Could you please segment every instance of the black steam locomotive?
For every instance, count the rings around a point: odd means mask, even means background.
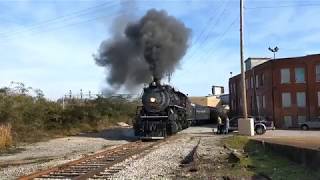
[[[146,88],[144,88],[144,92],[142,96],[142,106],[137,108],[137,113],[135,119],[133,123],[135,135],[141,138],[148,139],[160,139],[165,137],[176,133],[188,127],[192,124],[197,124],[200,122],[211,120],[212,116],[212,110],[208,107],[197,105],[191,103],[186,95],[176,90],[172,87],[168,85],[161,85],[159,81],[154,81]]]

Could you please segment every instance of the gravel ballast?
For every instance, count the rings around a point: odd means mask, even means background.
[[[44,169],[66,163],[70,161],[75,160],[90,154],[95,153],[104,149],[116,147],[118,145],[124,144],[130,141],[134,140],[133,131],[129,128],[113,128],[97,133],[93,133],[83,134],[76,136],[61,138],[53,139],[49,141],[45,142],[40,142],[32,144],[20,146],[17,148],[24,149],[20,152],[12,154],[2,154],[0,157],[1,170],[0,171],[0,179],[15,179],[20,176],[29,174],[39,170]]]
[[[46,142],[41,142],[19,147],[26,150],[14,154],[0,155],[0,162],[3,166],[4,163],[12,164],[7,167],[2,166],[0,174],[1,179],[14,179],[20,176],[68,162],[108,148],[112,148],[116,146],[130,142],[135,140],[133,133],[131,128],[120,128],[116,129],[111,129],[98,133],[83,134],[78,136],[54,139]],[[223,136],[217,136],[213,134],[213,127],[204,127],[191,127],[179,133],[149,150],[134,156],[116,165],[122,169],[112,176],[113,179],[176,179],[179,172],[182,172],[181,162],[201,140],[197,151],[198,156],[211,158],[219,155],[222,148],[219,144],[220,140]],[[31,160],[33,162],[27,162]]]
[[[163,143],[156,147],[150,152],[146,154],[141,154],[137,157],[132,158],[128,159],[124,162],[117,164],[121,167],[126,167],[119,172],[113,175],[112,179],[176,179],[176,173],[180,168],[181,162],[192,150],[198,143],[200,139],[200,143],[197,152],[198,156],[201,156],[210,158],[217,155],[220,155],[222,148],[218,143],[219,143],[222,136],[215,136],[212,132],[212,127],[191,127],[179,133],[178,138],[174,140],[169,140]]]

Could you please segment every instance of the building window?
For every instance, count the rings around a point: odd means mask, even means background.
[[[298,123],[302,123],[306,121],[306,116],[302,115],[298,115]]]
[[[262,96],[262,107],[265,108],[266,108],[266,105],[265,96]]]
[[[306,99],[305,92],[298,92],[296,93],[297,99],[297,106],[300,107],[305,107],[306,103]]]
[[[282,107],[291,107],[291,93],[287,92],[286,93],[282,93]]]
[[[318,107],[320,107],[320,91],[317,92],[317,98],[318,96],[317,100],[318,98]]]
[[[284,126],[287,128],[292,126],[292,120],[291,116],[284,116]]]
[[[261,108],[261,104],[260,97],[262,96],[256,96],[256,103],[258,110]]]
[[[251,77],[251,88],[254,88],[253,79],[253,77]]]
[[[320,64],[317,64],[316,67],[316,81],[319,82],[320,80]]]
[[[255,77],[255,87],[258,88],[259,86],[259,76],[257,74]]]
[[[251,113],[251,115],[254,109],[254,101],[253,96],[250,96],[250,103]]]
[[[248,89],[250,84],[249,85],[249,81],[250,80],[246,79],[246,89]]]
[[[288,83],[290,83],[290,69],[288,68],[284,68],[286,69],[281,69],[281,84]]]
[[[303,68],[295,68],[295,82],[298,83],[304,83],[305,81],[305,69]]]
[[[263,72],[260,76],[259,84],[260,83],[259,85],[262,86],[264,85],[264,75]]]

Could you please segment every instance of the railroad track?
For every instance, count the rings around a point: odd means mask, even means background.
[[[117,166],[117,164],[133,156],[141,153],[165,141],[166,140],[162,140],[154,142],[146,142],[138,141],[130,143],[92,155],[58,166],[42,171],[36,172],[32,174],[25,176],[20,177],[19,180],[23,180],[38,179],[36,180],[45,179],[70,179],[74,180],[91,179],[110,179],[112,175],[118,172],[124,168],[124,167]]]

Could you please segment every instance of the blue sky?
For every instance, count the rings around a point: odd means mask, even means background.
[[[61,97],[70,90],[76,93],[81,89],[85,91],[99,92],[105,85],[105,70],[94,63],[92,56],[97,50],[101,42],[109,37],[109,32],[112,20],[122,13],[119,1],[31,0],[0,0],[1,13],[0,20],[0,87],[9,85],[11,81],[22,82],[29,86],[42,89],[47,97],[54,99]],[[138,19],[149,9],[153,8],[166,10],[169,14],[184,22],[192,31],[188,51],[174,75],[171,83],[180,90],[191,95],[209,95],[211,85],[220,85],[227,86],[230,73],[236,74],[240,72],[239,53],[239,0],[136,0],[133,9],[133,19]],[[246,0],[245,5],[245,57],[273,57],[267,48],[276,46],[280,48],[277,57],[300,56],[319,53],[320,25],[320,2],[316,0],[311,1],[293,0]]]

